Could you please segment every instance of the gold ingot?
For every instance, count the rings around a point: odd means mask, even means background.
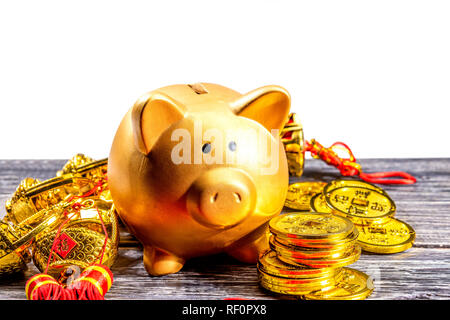
[[[91,190],[97,182],[102,181],[104,184],[104,189],[99,196],[108,201],[112,200],[106,182],[107,159],[95,161],[88,157],[79,153],[66,163],[62,170],[57,172],[57,177],[43,181],[31,178],[24,178],[13,195],[6,203],[6,209],[7,213],[5,220],[10,221],[16,224],[20,223],[29,217],[41,210],[48,209],[53,206],[72,196],[81,195]]]
[[[57,172],[57,177],[66,176],[73,176],[85,179],[87,179],[92,182],[91,186],[93,187],[95,183],[102,182],[103,189],[97,192],[98,197],[103,200],[112,202],[111,194],[110,193],[107,182],[107,169],[108,159],[95,160],[83,154],[77,154],[71,159],[67,162],[61,170]]]
[[[292,252],[283,251],[279,250],[275,252],[277,252],[277,257],[284,262],[300,266],[305,266],[313,268],[340,268],[352,264],[358,260],[360,256],[361,252],[361,248],[359,245],[355,245],[352,251],[342,256],[335,258],[329,258],[319,259],[321,258],[313,259],[308,259],[296,257]]]
[[[23,255],[15,251],[13,251],[8,254],[0,258],[0,277],[2,277],[13,274],[25,271],[27,268],[27,262]]]
[[[31,178],[27,178],[23,180],[11,198],[6,203],[6,208],[7,214],[4,220],[9,221],[15,224],[19,224],[40,211],[48,209],[73,195],[79,195],[90,190],[93,186],[88,179],[78,178],[70,176],[60,176],[42,182],[36,179]]]
[[[287,194],[285,202],[286,207],[298,210],[305,211],[311,211],[311,207],[310,203],[313,196],[322,192],[323,188],[326,184],[325,182],[302,182],[289,185]],[[323,210],[319,212],[324,212]]]
[[[0,277],[11,274],[26,270],[26,264],[29,259],[26,251],[19,250],[19,244],[21,244],[16,242],[20,239],[20,234],[8,223],[0,221]]]
[[[289,173],[290,175],[299,177],[303,174],[305,154],[304,143],[303,129],[297,114],[291,113],[289,116],[284,128],[282,129],[280,134],[282,143],[284,144],[288,165]]]
[[[280,139],[279,132],[284,126],[289,115],[290,97],[286,90],[278,86],[266,86],[244,94],[219,85],[208,83],[198,83],[190,85],[172,85],[155,90],[143,95],[125,115],[115,135],[108,160],[108,183],[118,214],[144,247],[144,265],[150,275],[161,275],[178,272],[189,258],[225,252],[243,262],[256,263],[260,253],[268,247],[266,236],[266,222],[281,212],[287,192],[289,175],[284,146]],[[244,133],[257,132],[258,142],[275,148],[258,148],[252,136]],[[279,165],[269,170],[268,161]],[[173,134],[178,135],[178,142],[174,140]],[[180,156],[174,162],[173,154]],[[209,139],[205,134],[213,134]]]
[[[76,176],[97,182],[98,181],[105,181],[107,174],[107,167],[108,159],[95,160],[83,154],[77,154],[65,164],[62,170],[58,171],[56,174],[57,177],[69,175]]]
[[[63,216],[64,216],[63,211],[65,207],[65,204],[60,204],[49,208],[51,209],[42,210],[29,217],[17,225],[13,225],[4,221],[0,222],[0,258],[1,258],[15,251],[20,253],[26,250],[31,242],[37,234],[48,228],[50,228],[60,223]]]
[[[68,267],[72,265],[76,265],[82,269],[94,263],[100,263],[110,267],[117,257],[119,236],[117,216],[113,205],[109,202],[100,199],[96,197],[87,197],[80,202],[82,207],[78,211],[72,208],[66,211],[69,220],[60,231],[58,238],[55,242],[55,238],[58,232],[59,227],[49,228],[38,234],[32,244],[31,248],[33,261],[36,266],[41,272],[45,270],[53,244],[55,243],[55,249],[53,250],[52,259],[49,265],[48,273],[52,275],[57,276]],[[108,240],[105,245],[106,237],[99,216],[100,212],[108,236]],[[105,248],[102,256],[103,248]]]
[[[305,279],[318,278],[326,276],[333,276],[340,270],[338,269],[325,268],[321,269],[295,266],[290,264],[285,263],[277,258],[276,252],[272,250],[268,250],[261,256],[257,264],[257,268],[265,273],[283,278],[298,279]]]
[[[395,204],[391,198],[385,193],[381,193],[375,190],[361,187],[341,187],[332,190],[325,194],[325,198],[328,205],[337,211],[344,214],[355,223],[360,224],[366,224],[372,222],[380,221],[380,219],[391,217],[395,214],[396,208]]]
[[[366,299],[373,292],[374,288],[373,279],[364,273],[347,267],[342,269],[341,278],[332,288],[324,289],[312,292],[305,295],[304,298],[310,300],[359,300]]]
[[[0,276],[14,273],[26,270],[26,264],[29,260],[28,249],[35,236],[46,229],[54,226],[61,222],[62,215],[60,210],[55,210],[55,208],[50,208],[52,209],[42,210],[28,218],[18,225],[13,225],[7,222],[1,221],[0,224]]]
[[[388,254],[402,252],[412,247],[415,237],[415,231],[410,225],[400,220],[391,217],[389,222],[382,224],[374,224],[367,226],[358,226],[359,232],[358,243],[364,251],[381,254]]]
[[[273,234],[287,238],[307,240],[311,242],[321,242],[331,240],[338,240],[345,239],[354,229],[354,224],[347,218],[326,213],[311,213],[295,212],[293,213],[286,213],[278,216],[270,220],[269,225],[270,230]]]

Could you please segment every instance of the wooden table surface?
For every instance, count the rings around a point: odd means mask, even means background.
[[[375,290],[369,299],[450,299],[450,159],[368,159],[359,161],[366,172],[385,171],[406,171],[414,175],[418,180],[417,184],[404,186],[383,186],[397,205],[396,217],[410,224],[416,231],[416,240],[414,246],[405,252],[389,255],[362,254],[360,259],[351,266],[372,276],[375,280]],[[106,298],[111,299],[222,299],[228,297],[237,297],[255,299],[276,299],[278,298],[258,287],[256,266],[241,263],[223,254],[195,259],[187,262],[185,266],[179,273],[160,277],[151,277],[147,275],[142,262],[142,250],[138,247],[122,247],[119,251],[119,257],[113,267],[114,283]],[[26,177],[45,179],[53,177],[66,161],[62,160],[0,160],[0,217],[5,214],[4,205],[22,179]],[[16,276],[0,279],[0,299],[25,299],[24,289],[26,280],[39,271],[30,262],[27,271]],[[307,159],[305,173],[299,180],[291,178],[291,182],[298,181],[330,181],[340,177],[337,170],[319,161]]]

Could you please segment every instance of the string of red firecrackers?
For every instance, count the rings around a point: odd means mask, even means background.
[[[44,273],[34,275],[27,281],[25,289],[26,295],[28,300],[104,300],[104,296],[111,287],[113,282],[113,274],[107,266],[95,263],[89,266],[82,272],[78,278],[65,287],[53,277],[47,274],[49,266],[56,248],[57,240],[63,227],[73,216],[68,217],[68,212],[64,210],[64,214],[67,218],[59,227],[52,246]],[[84,198],[103,190],[103,184],[105,183],[100,181],[88,192],[80,196],[73,196],[68,201],[70,202],[74,200]],[[97,207],[96,209],[105,235],[104,243],[98,261],[102,262],[108,239],[108,234],[100,212]],[[73,211],[78,212],[84,206],[77,202],[72,205]]]
[[[364,173],[362,170],[361,165],[357,163],[355,158],[350,148],[344,142],[336,142],[327,148],[324,147],[314,139],[310,141],[305,141],[305,152],[310,152],[313,157],[322,160],[328,164],[337,168],[343,176],[358,176],[363,180],[370,183],[383,184],[412,184],[416,183],[416,178],[408,173],[400,171],[388,172]],[[342,149],[349,154],[349,158],[340,158],[334,150]],[[389,179],[396,177],[398,179]]]

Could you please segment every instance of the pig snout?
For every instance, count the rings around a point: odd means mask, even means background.
[[[188,192],[187,197],[187,208],[192,217],[198,222],[208,227],[220,229],[228,228],[237,225],[252,213],[255,207],[256,199],[256,190],[255,185],[250,177],[244,172],[240,170],[232,168],[216,168],[208,171],[204,173],[193,183]]]

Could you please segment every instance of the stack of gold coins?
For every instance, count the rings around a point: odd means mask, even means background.
[[[272,234],[270,238],[270,250],[261,255],[258,263],[259,281],[262,287],[273,292],[298,296],[309,299],[363,299],[370,295],[373,290],[373,282],[368,276],[358,271],[345,267],[357,261],[362,250],[356,242],[358,231],[349,219],[328,213],[295,212],[281,215],[272,219],[269,223],[269,229]]]
[[[396,206],[394,202],[385,191],[381,188],[366,182],[355,180],[334,180],[323,187],[322,191],[310,197],[310,206],[312,211],[319,212],[326,212],[331,213],[349,218],[356,226],[359,232],[358,242],[364,251],[381,254],[386,254],[402,252],[408,249],[412,246],[415,239],[415,231],[410,225],[398,219],[394,218],[396,211]]]

